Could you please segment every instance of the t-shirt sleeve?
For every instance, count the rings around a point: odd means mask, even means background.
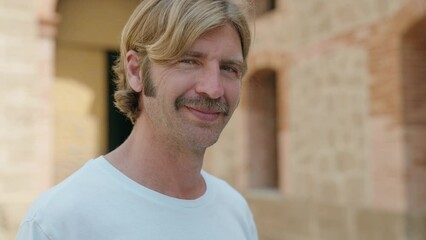
[[[47,236],[47,235],[40,226],[37,221],[33,220],[29,220],[22,223],[18,231],[16,240],[54,240]]]

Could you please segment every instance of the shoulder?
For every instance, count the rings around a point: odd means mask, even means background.
[[[47,234],[46,233],[40,226],[40,224],[34,219],[27,219],[27,220],[21,223],[19,231],[18,231],[16,239],[19,240],[52,240],[52,237]]]
[[[82,208],[78,205],[88,196],[90,196],[91,189],[99,183],[97,183],[100,174],[99,174],[93,161],[91,160],[69,177],[60,183],[38,197],[31,207],[22,221],[22,224],[32,223],[37,224],[37,227],[43,228],[44,225],[49,224],[58,219],[60,219],[69,214],[76,215]]]
[[[244,207],[244,208],[248,208],[248,205],[246,200],[240,192],[239,192],[233,187],[230,184],[223,180],[204,171],[203,170],[203,175],[207,184],[214,192],[218,199],[221,199],[221,201],[226,201],[228,205],[229,204],[233,204]]]
[[[241,193],[240,193],[229,184],[225,181],[214,176],[204,171],[203,170],[203,175],[208,185],[214,193],[215,199],[213,206],[218,211],[224,211],[232,215],[234,219],[236,219],[242,228],[245,235],[245,239],[258,239],[257,234],[256,226],[250,209],[248,204],[246,200]]]

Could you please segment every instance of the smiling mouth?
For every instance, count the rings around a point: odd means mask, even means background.
[[[188,106],[185,106],[186,110],[187,109],[195,116],[200,120],[205,121],[215,121],[221,116],[222,112],[206,110],[193,108]]]

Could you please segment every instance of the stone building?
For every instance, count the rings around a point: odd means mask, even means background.
[[[209,171],[227,180],[246,196],[253,210],[261,240],[426,240],[426,0],[309,0],[257,0],[254,46],[249,59],[249,71],[244,80],[240,106],[217,144],[208,151],[205,165]],[[109,70],[118,49],[120,30],[139,0],[0,0],[0,111],[0,239],[13,239],[21,218],[36,196],[73,172],[87,160],[104,153],[118,144],[129,129],[129,123],[119,118],[109,102],[111,91]]]

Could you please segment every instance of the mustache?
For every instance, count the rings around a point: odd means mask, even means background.
[[[194,107],[206,108],[211,111],[214,111],[222,113],[226,116],[229,114],[229,105],[225,102],[223,102],[219,99],[213,99],[206,97],[202,96],[193,98],[183,97],[185,96],[181,96],[177,98],[175,102],[175,106],[176,110],[186,105]]]

